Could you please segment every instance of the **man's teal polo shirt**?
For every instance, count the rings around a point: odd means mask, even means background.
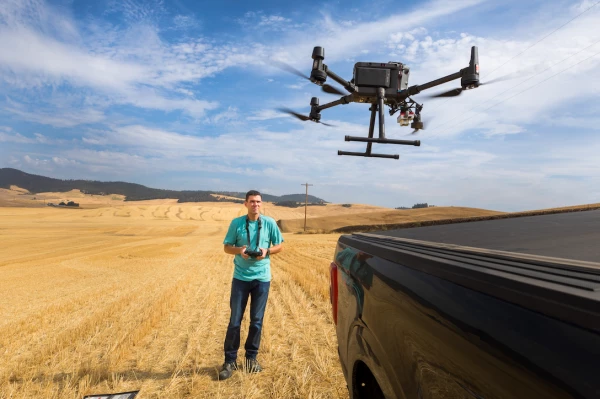
[[[283,237],[274,219],[268,216],[260,215],[261,223],[260,238],[260,242],[257,248],[257,243],[258,221],[249,221],[248,228],[251,244],[248,243],[248,234],[246,228],[247,214],[232,220],[223,243],[230,246],[241,247],[246,245],[248,249],[257,250],[262,247],[266,249],[284,242]],[[234,258],[234,278],[244,281],[258,280],[263,282],[267,282],[271,280],[270,262],[270,256],[260,261],[249,257],[246,261],[241,255],[237,254]]]

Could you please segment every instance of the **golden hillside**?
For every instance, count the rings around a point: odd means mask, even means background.
[[[0,398],[25,397],[69,399],[91,394],[136,390],[145,398],[347,398],[348,394],[339,364],[336,339],[329,300],[329,266],[340,234],[285,234],[284,252],[273,256],[272,279],[259,358],[266,370],[257,377],[238,372],[228,381],[216,381],[218,370],[223,361],[223,341],[229,318],[229,293],[233,269],[232,256],[224,254],[222,242],[231,218],[246,214],[244,205],[229,203],[178,203],[174,200],[129,203],[117,198],[95,197],[68,193],[69,197],[83,204],[81,210],[46,207],[0,207],[0,291],[7,293],[0,302],[0,347],[3,351],[0,366]],[[389,221],[397,213],[410,218],[448,217],[450,211],[474,214],[468,208],[391,211],[365,205],[352,206],[328,205],[310,209],[315,226],[330,228],[341,220],[353,223]],[[266,214],[295,223],[303,222],[303,208],[282,208],[266,203]],[[1,194],[9,201],[36,202],[17,190],[5,190]],[[42,197],[66,199],[63,193],[44,193]],[[244,340],[248,329],[247,312],[241,329]]]
[[[421,221],[427,221],[496,215],[504,213],[501,212],[482,209],[463,207],[436,207],[416,209],[400,210],[373,210],[367,213],[358,211],[352,212],[354,205],[345,213],[341,212],[336,215],[332,215],[307,218],[307,231],[316,231],[326,233],[336,229],[348,226],[380,225],[393,224]],[[300,232],[304,230],[304,218],[300,219],[284,219],[280,221],[280,226],[283,232]]]
[[[259,357],[266,371],[257,376],[237,372],[229,381],[216,381],[218,370],[223,361],[222,347],[229,316],[229,293],[233,269],[233,257],[224,253],[222,242],[230,220],[246,213],[243,205],[230,203],[164,204],[149,202],[79,209],[0,207],[0,291],[7,293],[0,302],[0,347],[3,351],[0,366],[0,398],[80,398],[87,394],[139,390],[142,398],[348,398],[337,355],[335,335],[328,295],[328,270],[337,235],[307,236],[287,234],[284,252],[273,257],[273,278]],[[248,329],[247,314],[241,330],[244,340]]]

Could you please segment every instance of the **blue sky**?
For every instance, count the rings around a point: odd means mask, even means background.
[[[600,54],[600,5],[595,1],[501,1],[472,0],[407,2],[394,1],[212,2],[178,0],[71,1],[4,0],[0,12],[0,166],[61,178],[130,181],[156,188],[245,191],[252,188],[276,195],[303,192],[305,182],[313,183],[310,193],[332,202],[371,204],[392,207],[424,202],[437,205],[466,206],[511,211],[600,202]],[[313,46],[325,47],[327,65],[338,74],[350,80],[355,61],[402,61],[411,67],[410,85],[424,83],[466,67],[472,45],[478,45],[482,81],[508,75],[512,79],[479,88],[452,99],[428,99],[418,94],[429,129],[418,134],[422,147],[373,145],[376,152],[400,154],[400,161],[337,156],[337,150],[364,151],[364,144],[344,142],[344,135],[367,135],[369,118],[368,105],[350,104],[323,111],[322,118],[336,127],[298,121],[276,111],[282,105],[308,114],[310,98],[318,95],[322,103],[336,99],[309,82],[273,67],[271,60],[283,61],[309,75]],[[388,115],[385,132],[389,138],[405,139],[411,128],[401,127]],[[447,83],[440,90],[456,87],[456,83]]]

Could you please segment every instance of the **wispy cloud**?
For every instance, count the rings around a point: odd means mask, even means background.
[[[3,126],[0,126],[0,142],[8,142],[24,144],[33,144],[37,143],[48,144],[52,141],[45,136],[39,133],[34,133],[32,137],[27,137],[17,132],[14,132],[12,128]]]
[[[12,101],[8,101],[8,105],[3,110],[17,116],[24,120],[35,122],[56,127],[71,127],[83,124],[93,124],[104,120],[105,116],[103,112],[99,110],[93,109],[67,110],[62,110],[58,113],[39,109],[35,110],[27,110],[25,105]]]
[[[248,176],[259,176],[282,194],[298,190],[298,181],[314,180],[324,198],[335,201],[373,203],[396,206],[428,201],[437,205],[468,205],[504,210],[578,203],[600,194],[599,184],[597,103],[600,60],[597,27],[600,22],[600,7],[594,8],[540,42],[535,42],[593,4],[590,0],[567,2],[558,16],[552,3],[511,4],[515,11],[534,15],[527,24],[504,18],[502,30],[493,27],[495,4],[485,0],[433,1],[416,4],[378,18],[356,18],[333,3],[318,14],[283,7],[215,15],[210,7],[193,3],[174,9],[171,3],[156,0],[111,2],[98,14],[83,19],[68,6],[51,5],[37,0],[6,0],[0,8],[0,102],[4,128],[0,128],[0,158],[7,165],[69,177],[68,172],[103,179],[132,179],[156,170],[153,186],[166,187],[179,181],[183,188],[195,188],[198,183],[223,184],[210,189],[233,189],[248,182]],[[364,151],[365,144],[344,142],[344,135],[366,136],[368,128],[368,104],[352,104],[321,112],[325,121],[336,124],[335,128],[299,121],[275,110],[282,105],[306,114],[311,96],[322,96],[317,86],[269,66],[272,59],[288,62],[308,74],[314,45],[325,46],[327,64],[338,74],[349,79],[354,61],[397,60],[411,67],[411,84],[423,83],[454,72],[468,65],[470,46],[478,45],[483,82],[505,74],[514,78],[466,92],[452,99],[426,99],[427,92],[413,97],[425,104],[423,114],[429,129],[420,133],[421,147],[373,145],[374,152],[400,154],[400,161],[337,156],[337,150]],[[387,137],[402,138],[409,132],[387,117]],[[429,92],[459,87],[454,81]],[[200,172],[185,180],[182,172]]]
[[[190,15],[176,15],[173,19],[173,29],[182,30],[187,30],[192,28],[196,28],[200,27],[199,21],[194,17]]]
[[[287,18],[281,15],[273,14],[266,14],[262,11],[250,11],[245,13],[243,17],[236,19],[236,22],[243,27],[248,29],[259,30],[263,32],[286,31],[296,30],[306,25],[303,23],[298,23],[289,18]]]

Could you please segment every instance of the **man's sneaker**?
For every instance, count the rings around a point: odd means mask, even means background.
[[[236,362],[225,362],[222,367],[220,372],[219,373],[219,380],[224,380],[230,378],[234,370],[237,370],[237,366]]]
[[[258,373],[263,371],[262,367],[260,365],[256,359],[254,359],[246,358],[245,366],[247,374],[248,373]]]

